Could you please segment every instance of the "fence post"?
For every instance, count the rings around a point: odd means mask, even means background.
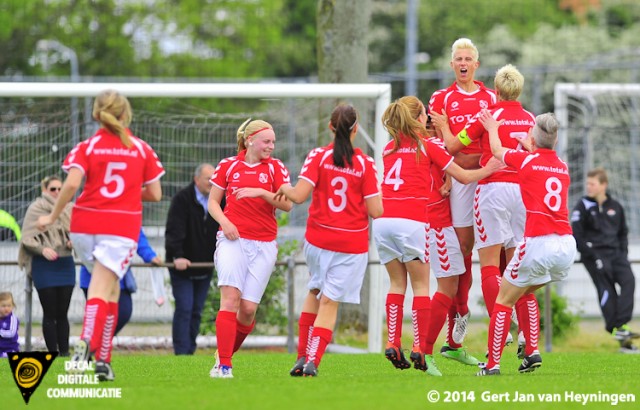
[[[25,276],[25,318],[26,322],[25,331],[25,351],[32,351],[32,300],[33,286],[31,278],[28,272]]]
[[[294,279],[295,262],[293,257],[287,257],[287,293],[288,301],[287,312],[288,316],[287,331],[287,349],[290,354],[296,351],[294,330],[295,316]]]

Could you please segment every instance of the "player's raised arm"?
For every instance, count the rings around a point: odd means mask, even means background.
[[[484,109],[479,113],[478,119],[482,124],[489,134],[491,151],[495,158],[502,160],[504,154],[508,149],[503,147],[499,138],[498,129],[503,121],[501,120],[500,122],[496,121],[488,110]]]

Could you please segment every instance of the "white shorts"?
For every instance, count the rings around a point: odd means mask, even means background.
[[[381,264],[385,264],[395,259],[403,263],[408,262],[417,258],[424,263],[429,263],[429,255],[428,238],[429,224],[409,219],[401,218],[378,218],[373,220],[372,229]]]
[[[507,249],[513,248],[523,239],[526,216],[526,211],[522,199],[519,185],[515,183],[495,182],[477,186],[473,208],[475,221],[475,241],[477,249],[483,248],[499,244]]]
[[[241,298],[259,304],[276,263],[278,251],[276,240],[268,242],[240,238],[232,241],[227,239],[220,230],[217,234],[217,243],[214,258],[214,262],[218,277],[217,287],[231,286],[240,290]]]
[[[453,226],[457,228],[466,227],[472,227],[474,224],[473,212],[474,196],[477,184],[477,182],[473,182],[468,184],[463,184],[452,178],[452,185],[450,195],[450,203]]]
[[[525,238],[518,246],[512,259],[509,263],[504,273],[504,277],[515,286],[522,288],[530,286],[545,284],[551,282],[564,280],[573,264],[576,256],[576,243],[573,235],[562,235],[553,234],[542,236]]]
[[[137,247],[137,242],[129,238],[113,235],[99,235],[76,233],[70,233],[70,237],[73,247],[81,262],[85,266],[89,272],[93,271],[95,260],[116,274],[121,280],[128,270],[136,253]]]
[[[334,252],[316,247],[305,241],[304,252],[310,275],[308,286],[309,290],[319,289],[318,299],[322,294],[334,301],[356,304],[360,303],[360,293],[368,261],[368,253],[354,254]]]
[[[453,226],[442,228],[431,228],[429,234],[429,244],[431,257],[431,271],[435,278],[442,278],[460,275],[465,272],[464,258],[460,249],[460,245],[455,231]]]

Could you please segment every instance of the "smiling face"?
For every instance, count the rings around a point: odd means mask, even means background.
[[[479,67],[479,63],[476,58],[473,50],[468,48],[460,48],[455,51],[450,65],[454,71],[456,77],[456,81],[460,84],[465,84],[473,82],[476,69]]]
[[[250,137],[247,146],[248,154],[254,159],[261,160],[270,158],[271,154],[275,147],[276,136],[273,130],[267,128]]]

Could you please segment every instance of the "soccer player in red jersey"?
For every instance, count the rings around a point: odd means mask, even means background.
[[[374,160],[352,145],[358,127],[356,110],[352,105],[340,104],[332,111],[329,127],[335,136],[332,144],[312,150],[303,163],[298,182],[295,187],[285,184],[277,192],[276,198],[285,197],[298,204],[302,203],[312,194],[305,236],[304,253],[310,273],[308,287],[309,291],[304,302],[299,322],[299,336],[297,361],[290,372],[291,376],[317,376],[320,363],[327,346],[332,339],[339,303],[359,303],[361,288],[368,260],[368,245],[369,217],[379,217],[383,211]]]
[[[445,113],[452,133],[456,136],[477,112],[496,103],[497,99],[495,92],[487,87],[481,82],[474,79],[475,70],[480,66],[478,50],[471,40],[463,37],[453,42],[450,65],[455,74],[456,80],[450,87],[434,92],[429,101],[429,111],[432,115]],[[456,349],[460,348],[466,333],[466,324],[469,318],[468,295],[472,280],[472,266],[471,257],[474,244],[473,215],[472,209],[476,182],[464,185],[457,180],[451,180],[450,199],[452,221],[464,257],[465,273],[459,278],[460,285],[449,312],[447,341],[441,352],[445,357],[454,358]],[[455,154],[456,163],[467,169],[479,169],[480,146],[476,141]]]
[[[505,248],[507,260],[512,258],[517,243],[523,238],[525,223],[525,211],[518,183],[517,169],[507,167],[478,182],[475,194],[473,208],[475,223],[475,237],[481,265],[482,290],[488,314],[491,314],[500,285],[501,273],[499,269],[501,248]],[[500,140],[504,147],[517,150],[524,150],[520,141],[525,138],[535,123],[535,117],[523,108],[517,100],[524,86],[524,78],[514,66],[506,65],[498,70],[495,77],[495,83],[498,102],[488,110],[498,120],[505,120],[499,130]],[[492,156],[488,133],[478,120],[479,113],[467,123],[464,129],[454,136],[442,116],[434,115],[434,120],[441,129],[449,150],[453,155],[467,145],[480,141],[482,149],[480,163],[483,167]]]
[[[290,173],[281,161],[270,156],[275,146],[276,137],[272,126],[265,121],[248,119],[237,130],[238,154],[220,161],[210,180],[212,186],[208,202],[208,208],[211,215],[220,225],[214,259],[221,294],[220,307],[216,320],[216,333],[218,349],[215,354],[215,363],[209,374],[214,378],[232,378],[232,357],[255,326],[255,314],[277,260],[277,223],[275,217],[275,208],[288,212],[293,206],[286,198],[274,199],[274,194],[281,186],[290,183]],[[226,201],[224,212],[220,205],[224,194]]]
[[[82,371],[91,354],[96,355],[95,373],[101,381],[114,379],[114,374],[110,364],[113,334],[116,327],[120,286],[119,281],[127,271],[135,254],[142,221],[142,201],[160,201],[162,192],[159,180],[165,172],[156,154],[148,144],[133,135],[127,127],[132,117],[129,101],[115,90],[106,90],[98,95],[93,106],[93,118],[101,123],[101,127],[94,136],[78,144],[67,156],[62,167],[68,174],[51,214],[40,217],[38,223],[41,228],[54,222],[85,180],[82,194],[77,199],[73,208],[70,229],[72,242],[77,255],[92,274],[87,296],[82,333],[71,360],[78,371]]]
[[[466,182],[475,174],[475,180],[487,176],[489,168],[467,172],[453,162],[453,158],[444,148],[424,139],[427,133],[426,125],[428,117],[424,106],[420,100],[413,96],[406,96],[390,104],[383,115],[382,122],[392,138],[383,151],[384,173],[382,188],[384,214],[373,222],[374,236],[381,262],[387,269],[390,279],[390,287],[386,302],[388,338],[385,354],[396,368],[403,369],[411,366],[402,353],[401,342],[403,308],[408,276],[410,280],[414,295],[412,307],[412,321],[414,333],[414,343],[410,357],[416,369],[430,372],[429,360],[433,361],[431,356],[425,358],[430,303],[429,292],[429,258],[428,237],[430,216],[427,212],[427,203],[433,194],[435,182],[431,180],[431,163]]]
[[[557,142],[558,123],[552,113],[542,114],[535,118],[535,125],[528,135],[532,140],[532,153],[504,146],[500,131],[510,119],[496,121],[496,115],[484,109],[477,118],[489,133],[490,147],[493,155],[501,160],[514,171],[522,193],[522,199],[526,212],[526,225],[523,239],[518,243],[516,252],[507,267],[491,316],[488,341],[489,356],[485,367],[478,372],[479,376],[500,374],[500,358],[509,327],[510,316],[515,303],[518,310],[528,310],[529,324],[521,327],[526,339],[525,356],[518,370],[522,373],[532,371],[541,366],[542,360],[538,350],[539,324],[539,311],[534,292],[548,283],[565,279],[576,255],[576,245],[568,218],[568,190],[570,183],[568,167],[553,150]]]

